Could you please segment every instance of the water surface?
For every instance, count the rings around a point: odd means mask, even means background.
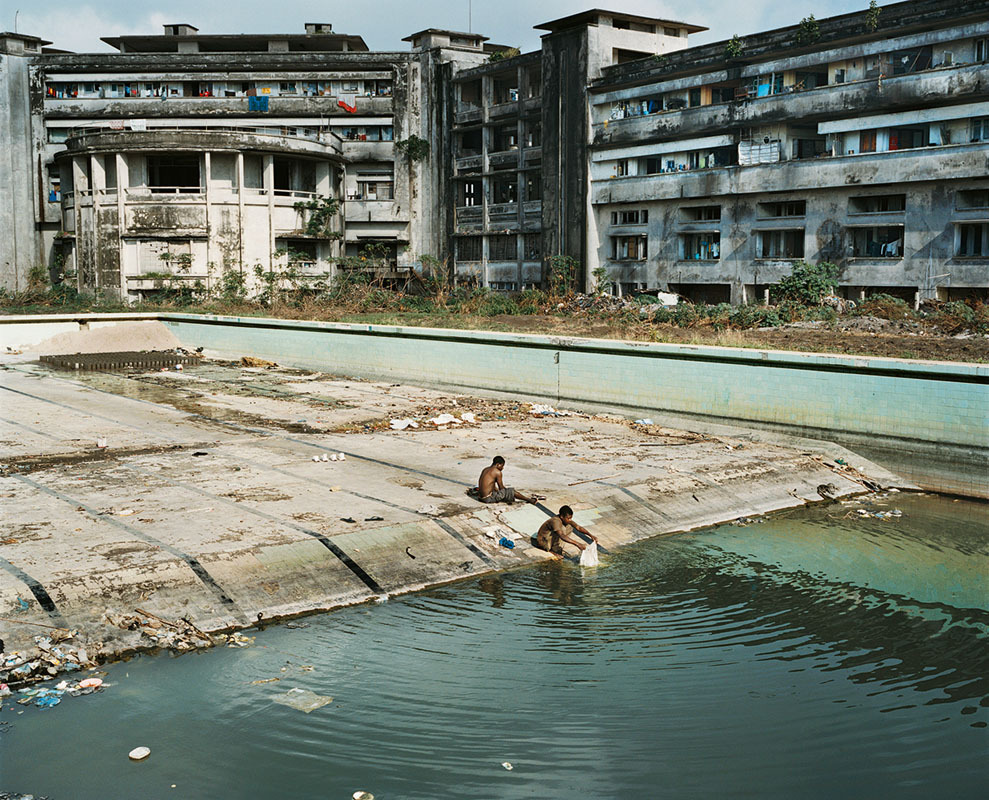
[[[764,522],[651,540],[613,554],[595,571],[557,563],[452,585],[419,594],[306,619],[306,628],[272,627],[257,634],[254,646],[173,657],[143,657],[109,667],[106,691],[43,710],[5,704],[0,725],[0,789],[29,791],[59,800],[106,798],[348,798],[359,788],[391,798],[922,797],[981,797],[987,782],[989,702],[989,534],[986,505],[901,494],[870,510],[903,509],[900,519],[842,518],[858,504],[794,512]],[[271,700],[294,686],[336,698],[309,715]],[[139,744],[152,748],[148,762],[130,763],[126,753]]]

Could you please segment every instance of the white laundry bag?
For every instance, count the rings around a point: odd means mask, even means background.
[[[597,543],[593,541],[581,552],[580,561],[580,565],[585,567],[598,566],[599,562]]]

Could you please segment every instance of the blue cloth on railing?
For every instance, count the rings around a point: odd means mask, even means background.
[[[248,97],[248,110],[256,112],[267,112],[269,109],[269,97],[264,95],[260,96],[252,96]]]

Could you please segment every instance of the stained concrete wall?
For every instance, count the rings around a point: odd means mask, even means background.
[[[38,54],[24,52],[22,42],[12,37],[0,39],[0,188],[0,288],[18,292],[26,288],[29,269],[42,262],[39,240],[35,233],[35,214],[38,207],[36,173],[34,166],[29,69],[30,57]]]

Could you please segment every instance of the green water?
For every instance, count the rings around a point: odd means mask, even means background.
[[[268,627],[250,647],[182,656],[143,657],[108,668],[107,690],[44,710],[5,703],[0,725],[0,788],[71,800],[91,798],[347,798],[362,788],[381,800],[396,798],[982,797],[989,777],[989,529],[986,505],[894,494],[880,510],[899,507],[905,515],[897,520],[841,519],[854,505],[795,512],[758,524],[657,539],[611,554],[596,571],[555,563],[307,619],[307,628]],[[307,714],[271,701],[294,686],[335,697],[333,703]],[[132,764],[126,753],[139,744],[152,748],[150,760]]]

